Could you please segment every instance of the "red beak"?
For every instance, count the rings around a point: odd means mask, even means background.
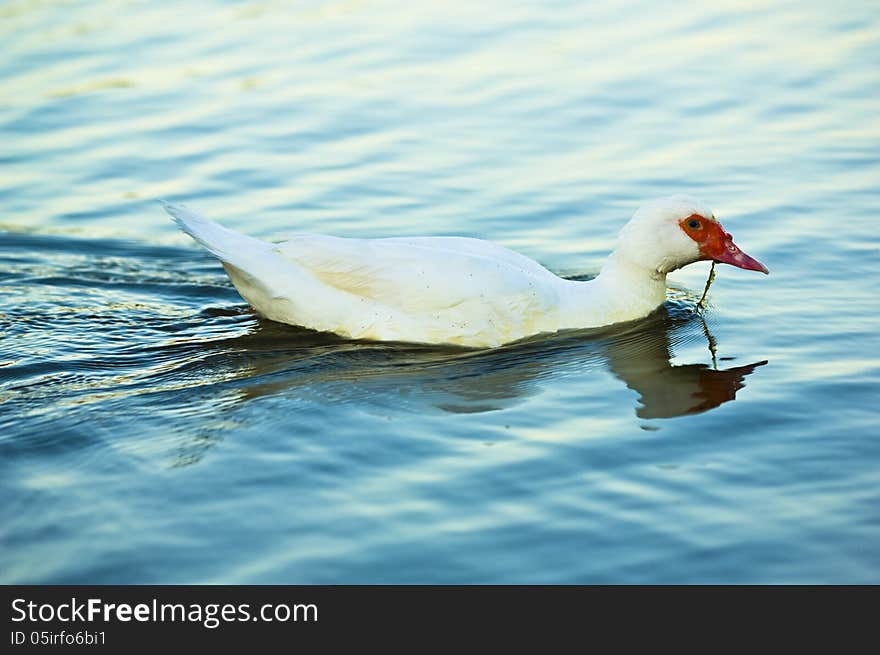
[[[713,260],[720,263],[726,263],[743,269],[759,271],[769,275],[767,267],[741,250],[733,241],[732,236],[724,230],[720,224],[714,221],[706,225],[708,233],[700,245],[700,251],[704,258]]]

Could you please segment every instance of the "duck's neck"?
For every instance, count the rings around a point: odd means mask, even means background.
[[[589,281],[567,281],[560,316],[560,329],[594,327],[643,318],[663,303],[666,296],[666,273],[649,269],[624,257],[621,253],[616,252],[609,256],[597,277]]]

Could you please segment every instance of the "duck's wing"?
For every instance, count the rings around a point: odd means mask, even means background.
[[[300,235],[275,245],[231,231],[183,206],[165,203],[165,207],[182,229],[221,260],[238,292],[261,314],[270,319],[354,338],[457,344],[471,346],[494,346],[558,327],[560,279],[529,258],[487,241],[457,237],[396,238],[371,240],[338,238],[320,235]]]
[[[457,343],[468,345],[496,345],[542,331],[554,330],[559,299],[559,278],[529,258],[490,242],[460,237],[391,238],[387,239],[349,239],[318,235],[301,235],[275,245],[273,251],[293,264],[304,269],[324,285],[348,298],[354,329],[347,330],[349,335],[357,337]]]

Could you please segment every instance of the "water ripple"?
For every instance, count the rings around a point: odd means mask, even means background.
[[[878,424],[874,404],[880,373],[877,324],[879,127],[876,121],[880,22],[868,4],[730,0],[703,7],[647,3],[440,4],[380,2],[214,4],[188,7],[163,2],[5,3],[0,9],[4,98],[0,109],[0,502],[2,582],[876,582]],[[704,197],[739,241],[773,270],[765,280],[723,266],[703,312],[693,307],[708,270],[699,264],[676,273],[664,308],[637,324],[537,337],[492,351],[352,342],[258,319],[241,301],[217,264],[178,233],[154,200],[186,201],[232,228],[271,240],[297,231],[357,236],[464,234],[503,243],[566,275],[595,274],[624,220],[647,198],[682,190]]]

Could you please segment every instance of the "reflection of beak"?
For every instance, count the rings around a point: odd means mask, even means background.
[[[737,391],[745,386],[744,377],[752,373],[756,368],[768,364],[767,359],[752,364],[723,370],[712,369],[705,367],[700,367],[698,381],[699,391],[693,394],[693,397],[700,400],[698,404],[688,409],[686,413],[699,413],[716,407],[728,401],[735,399]]]
[[[743,252],[733,241],[732,236],[719,227],[717,236],[713,234],[711,239],[706,242],[702,249],[702,254],[708,259],[721,263],[726,263],[743,269],[759,271],[769,275],[769,270],[762,263]]]

